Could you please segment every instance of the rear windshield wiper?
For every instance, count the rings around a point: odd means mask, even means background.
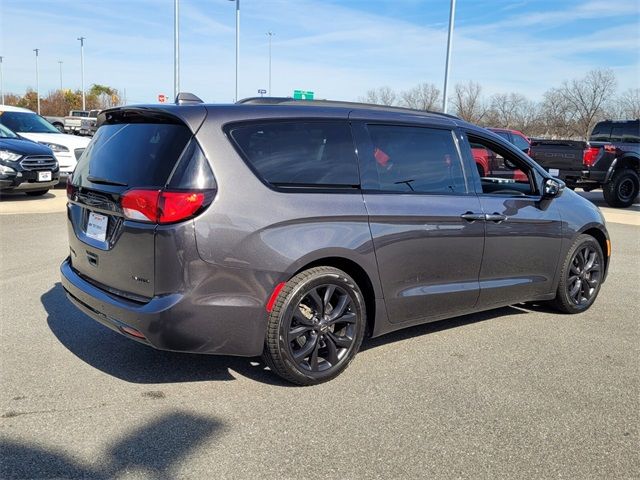
[[[126,183],[111,180],[94,176],[88,174],[87,179],[88,180],[93,183],[109,185],[122,186],[128,186],[128,184]]]

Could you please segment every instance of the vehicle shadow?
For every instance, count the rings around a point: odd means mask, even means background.
[[[254,358],[190,354],[162,351],[137,343],[99,324],[75,308],[68,300],[60,283],[56,283],[52,288],[41,296],[41,301],[48,315],[47,322],[51,331],[66,348],[83,361],[97,369],[122,380],[133,383],[165,383],[211,381],[228,381],[236,379],[230,370],[257,381],[277,386],[292,386],[270,372],[260,359]]]
[[[417,337],[467,325],[510,315],[516,315],[527,313],[530,306],[518,305],[514,305],[452,318],[414,326],[406,328],[384,335],[380,337],[365,339],[359,351],[363,351],[383,345],[398,342]]]
[[[142,470],[152,478],[175,478],[178,468],[184,459],[205,442],[221,436],[225,428],[224,424],[216,419],[178,410],[164,415],[130,432],[110,445],[102,455],[98,455],[98,464],[83,464],[66,453],[36,445],[30,445],[0,437],[0,478],[6,479],[29,478],[84,478],[101,479],[113,478],[133,470]]]
[[[256,381],[276,386],[295,387],[269,371],[260,358],[253,358],[191,354],[162,351],[137,343],[114,332],[91,319],[76,309],[68,300],[60,283],[56,283],[54,287],[41,296],[42,303],[48,314],[47,322],[52,332],[65,347],[84,362],[112,376],[131,383],[167,383],[209,381],[228,381],[236,379],[230,370]],[[530,309],[547,308],[527,305],[506,307],[407,328],[372,339],[365,339],[361,347],[362,351],[420,336],[504,316],[526,313]]]

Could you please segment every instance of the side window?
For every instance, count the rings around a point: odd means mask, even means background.
[[[640,121],[632,121],[630,122],[626,122],[622,141],[626,143],[640,143]]]
[[[403,126],[377,125],[367,125],[373,145],[372,157],[375,161],[379,182],[379,189],[383,191],[429,193],[466,193],[467,189],[461,161],[453,137],[453,131],[430,128]]]
[[[493,133],[495,133],[503,138],[507,141],[511,142],[510,134],[508,132],[502,131],[497,131]]]
[[[349,125],[345,122],[276,122],[246,125],[231,128],[230,135],[248,162],[264,181],[274,186],[287,187],[323,186],[328,187],[356,187],[360,185],[357,159]]]
[[[506,195],[535,195],[537,191],[535,186],[534,175],[529,166],[516,155],[505,148],[486,139],[469,135],[469,141],[473,158],[481,178],[482,192],[487,194]]]
[[[530,145],[525,138],[521,137],[520,135],[514,134],[513,136],[514,142],[513,142],[515,146],[519,149],[523,151],[528,152]]]

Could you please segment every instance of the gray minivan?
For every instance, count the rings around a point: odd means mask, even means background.
[[[180,94],[175,105],[127,106],[101,112],[96,134],[82,156],[68,186],[69,257],[61,265],[62,283],[70,301],[92,318],[140,343],[171,351],[263,357],[272,370],[291,382],[306,385],[327,381],[342,372],[356,355],[364,336],[377,336],[412,325],[522,302],[548,302],[564,313],[580,313],[592,305],[606,276],[611,247],[603,218],[598,208],[566,188],[522,152],[493,133],[444,114],[342,102],[300,101],[283,98],[248,99],[232,105],[204,105],[193,96]],[[472,149],[486,149],[514,173],[495,178],[479,176]]]

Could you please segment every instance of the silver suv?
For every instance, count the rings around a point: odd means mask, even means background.
[[[606,276],[611,246],[600,210],[552,178],[521,151],[494,134],[448,115],[351,103],[281,99],[249,99],[233,105],[204,105],[191,95],[180,94],[177,104],[112,108],[99,114],[97,133],[79,161],[68,188],[69,256],[61,266],[62,282],[70,300],[92,318],[140,343],[172,351],[251,356],[262,355],[271,370],[292,382],[306,385],[324,382],[340,374],[354,358],[365,336],[377,336],[413,325],[521,302],[549,301],[562,312],[577,313],[591,307]],[[499,158],[506,168],[499,178],[479,177],[472,150],[480,148]]]

